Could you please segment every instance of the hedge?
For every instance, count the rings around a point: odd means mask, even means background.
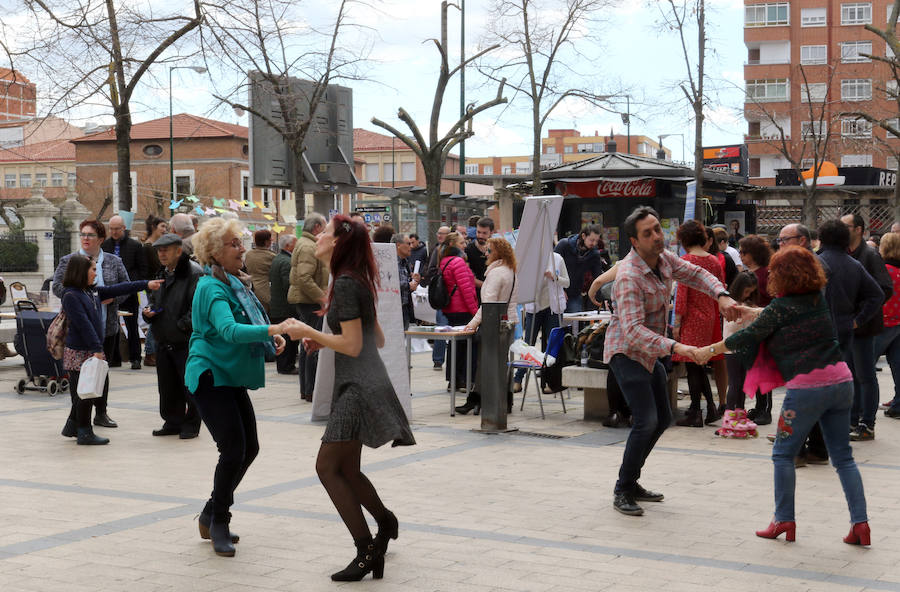
[[[38,244],[29,242],[23,238],[13,239],[0,239],[0,272],[32,272],[38,270]]]

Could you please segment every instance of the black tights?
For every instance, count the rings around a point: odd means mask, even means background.
[[[687,376],[691,400],[690,406],[690,410],[699,411],[701,395],[706,399],[709,408],[715,410],[716,405],[713,399],[710,383],[705,371],[704,367],[692,362],[686,362],[686,366]]]
[[[744,409],[745,401],[745,395],[743,391],[744,382],[746,375],[746,371],[737,354],[726,354],[725,357],[728,376],[728,387],[726,399],[726,408],[730,410],[740,409]]]
[[[316,463],[317,474],[345,525],[354,539],[362,539],[372,535],[362,512],[363,507],[381,524],[387,517],[387,511],[372,483],[368,479],[360,470],[361,441],[355,440],[344,442],[323,442],[320,447]]]

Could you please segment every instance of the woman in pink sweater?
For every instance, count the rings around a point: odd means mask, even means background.
[[[447,291],[451,294],[449,305],[442,310],[451,326],[464,326],[473,318],[478,309],[474,275],[467,264],[460,246],[461,236],[457,233],[450,233],[445,240],[438,264],[444,279]],[[467,346],[466,341],[459,341],[457,350],[456,377],[456,383],[459,389],[465,384],[466,378],[466,368]],[[475,352],[473,347],[473,377],[476,367],[476,361]],[[446,376],[450,383],[450,365],[448,360]]]

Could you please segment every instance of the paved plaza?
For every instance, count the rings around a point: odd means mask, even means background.
[[[197,440],[153,437],[149,432],[159,426],[155,370],[112,369],[109,412],[121,427],[96,431],[113,439],[109,446],[81,447],[59,434],[69,406],[68,395],[14,394],[14,383],[25,374],[19,357],[0,361],[0,449],[0,592],[316,591],[342,588],[407,592],[441,591],[714,590],[900,590],[900,422],[879,415],[875,441],[853,445],[866,487],[873,536],[871,549],[845,545],[841,539],[849,530],[847,509],[835,473],[828,465],[798,469],[797,543],[759,539],[752,532],[767,525],[772,512],[771,446],[764,437],[748,441],[716,439],[713,429],[670,428],[645,467],[643,485],[666,494],[664,503],[644,503],[644,517],[626,517],[612,510],[612,489],[627,432],[582,421],[581,393],[573,392],[564,416],[557,398],[545,397],[546,420],[542,420],[533,393],[520,413],[518,396],[509,424],[520,432],[495,436],[478,433],[479,417],[450,415],[443,373],[433,372],[429,353],[412,355],[413,425],[418,446],[363,451],[364,469],[400,520],[400,537],[390,545],[384,580],[334,584],[328,576],[353,558],[352,542],[314,473],[314,461],[323,426],[309,421],[310,404],[299,400],[296,377],[277,375],[269,363],[267,388],[252,394],[259,424],[261,453],[238,490],[232,526],[242,536],[234,558],[220,558],[198,535],[196,517],[209,493],[217,451],[205,427]],[[890,373],[879,372],[883,400],[892,389]]]

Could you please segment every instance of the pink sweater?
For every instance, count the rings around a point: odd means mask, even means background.
[[[439,265],[442,270],[447,291],[453,293],[450,303],[442,312],[446,313],[452,313],[467,312],[473,315],[477,312],[478,308],[474,275],[464,260],[460,257],[454,255],[441,260]],[[456,287],[455,292],[452,290]]]

